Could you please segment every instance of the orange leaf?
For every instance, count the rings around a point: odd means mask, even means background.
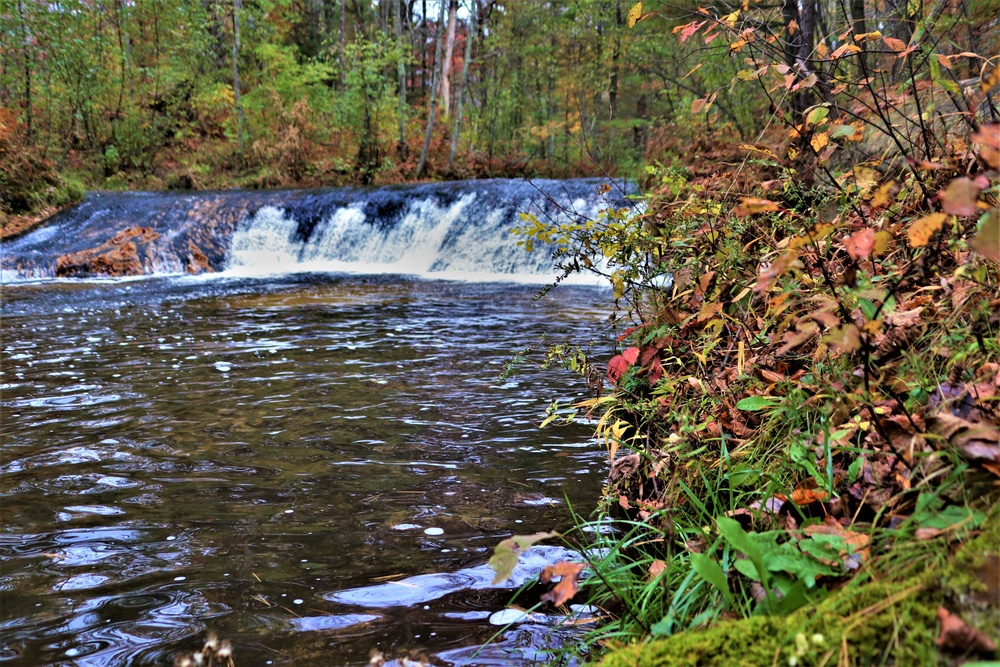
[[[815,152],[818,153],[829,143],[829,134],[826,132],[822,132],[812,136],[810,140],[810,144]]]
[[[831,60],[836,60],[850,54],[858,53],[862,51],[861,47],[850,43],[846,43],[833,52],[830,57]]]
[[[682,44],[693,35],[699,29],[705,24],[705,21],[695,21],[682,26],[678,26],[673,29],[673,33],[681,32],[679,39]]]
[[[895,52],[899,53],[905,51],[907,47],[906,43],[896,38],[888,37],[883,36],[883,42],[891,49]]]
[[[579,584],[579,577],[585,566],[581,563],[573,563],[566,560],[547,567],[539,574],[540,583],[551,583],[556,577],[560,578],[559,582],[554,586],[552,590],[542,595],[540,600],[550,602],[555,606],[563,605],[568,601],[578,592]]]
[[[776,203],[766,199],[753,198],[749,197],[741,197],[741,203],[733,210],[733,214],[739,217],[743,217],[760,213],[767,212],[780,211],[780,206]]]
[[[809,505],[815,502],[820,502],[826,500],[828,496],[827,491],[820,489],[814,489],[798,488],[793,491],[791,498],[793,503],[799,506]]]
[[[942,212],[936,212],[923,217],[913,222],[908,231],[909,245],[913,248],[926,246],[932,236],[941,229],[948,215]]]
[[[975,143],[995,149],[1000,151],[1000,123],[982,125],[977,132],[972,136],[971,140]]]

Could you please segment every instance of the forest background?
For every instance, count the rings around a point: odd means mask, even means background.
[[[732,75],[725,63],[684,79],[685,58],[659,28],[629,28],[624,0],[563,3],[407,0],[374,3],[356,0],[4,0],[0,5],[0,210],[16,215],[79,198],[82,188],[192,189],[395,183],[419,179],[531,176],[572,176],[625,171],[643,161],[650,147],[662,148],[658,135],[678,112]],[[752,105],[719,104],[728,122],[746,134],[757,128]]]

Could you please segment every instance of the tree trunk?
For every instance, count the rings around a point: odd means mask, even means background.
[[[624,25],[620,3],[616,1],[615,8],[615,23],[616,27],[614,36],[612,54],[612,60],[609,87],[609,120],[613,120],[615,116],[619,84],[619,63],[621,48],[621,32]]]
[[[28,36],[26,16],[24,5],[24,0],[18,0],[18,11],[22,44],[22,56],[24,79],[25,117],[26,135],[29,140],[33,138],[33,128],[31,63],[29,59],[29,47],[30,41]]]
[[[441,70],[441,95],[444,115],[448,117],[450,110],[450,72],[454,54],[454,48],[456,32],[457,17],[457,13],[459,5],[458,0],[449,0],[448,21],[445,55]]]
[[[342,90],[345,84],[346,64],[345,56],[346,40],[346,0],[340,0],[339,53],[339,62],[340,68],[339,77]]]
[[[427,10],[427,0],[422,0],[422,10],[421,19],[422,27],[420,32],[421,46],[421,77],[420,82],[421,92],[426,92],[427,82],[427,33],[428,29]]]
[[[445,9],[444,0],[440,0],[439,18],[438,18],[434,68],[429,99],[429,107],[426,131],[422,150],[416,173],[416,179],[421,178],[426,164],[434,124],[437,102],[437,91],[442,53],[444,31],[442,29],[445,17]]]
[[[233,0],[232,17],[234,34],[232,58],[234,100],[237,116],[237,128],[238,148],[240,160],[244,159],[245,146],[244,141],[244,117],[241,102],[241,93],[239,73],[240,32],[239,15],[243,0]]]
[[[867,33],[866,17],[865,12],[865,4],[864,0],[851,0],[850,6],[852,26],[854,36]],[[868,72],[866,52],[857,54],[860,68],[862,73]]]
[[[472,54],[473,43],[477,32],[477,13],[478,7],[471,7],[469,25],[467,32],[462,71],[459,89],[456,101],[455,115],[448,164],[448,172],[452,171],[458,146],[462,120],[463,103],[468,79],[468,75]]]
[[[405,162],[408,158],[408,148],[406,132],[406,124],[408,108],[406,96],[407,80],[405,59],[401,55],[397,65],[397,70],[399,89],[399,137],[397,147],[397,155],[400,162]],[[403,45],[402,20],[403,3],[398,0],[393,0],[394,11],[393,16],[395,33],[398,44]]]

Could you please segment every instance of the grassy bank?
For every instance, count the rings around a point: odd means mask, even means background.
[[[640,208],[607,211],[600,219],[557,225],[529,218],[520,231],[527,245],[539,240],[557,243],[566,270],[588,270],[604,274],[614,289],[618,341],[608,365],[592,363],[587,351],[552,347],[548,355],[587,375],[598,395],[572,406],[553,405],[547,423],[560,423],[584,411],[597,420],[596,436],[609,452],[610,472],[602,506],[560,537],[580,550],[584,570],[558,565],[549,578],[573,571],[552,602],[587,602],[600,610],[603,622],[576,650],[592,659],[611,649],[606,665],[737,664],[935,664],[996,657],[999,561],[996,532],[1000,489],[1000,217],[1000,124],[984,125],[967,137],[974,161],[945,169],[871,169],[850,164],[825,184],[807,185],[781,160],[760,162],[758,177],[696,177],[680,163],[651,169],[652,187]],[[941,163],[961,164],[957,154]]]

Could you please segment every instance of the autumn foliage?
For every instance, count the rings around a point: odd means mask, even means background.
[[[691,101],[691,118],[710,118],[733,91],[747,85],[769,102],[771,128],[752,141],[737,140],[718,163],[692,165],[681,152],[648,167],[645,198],[633,208],[606,211],[598,220],[552,223],[529,218],[518,232],[529,250],[536,239],[555,244],[566,272],[589,271],[608,278],[617,310],[619,330],[609,362],[557,347],[549,353],[586,375],[598,394],[573,406],[597,418],[596,435],[608,451],[610,471],[601,515],[621,523],[618,535],[590,542],[592,577],[581,587],[608,610],[607,630],[595,632],[595,641],[673,634],[724,619],[789,613],[870,581],[903,581],[917,565],[900,553],[944,553],[981,529],[997,498],[1000,472],[1000,124],[991,94],[1000,77],[996,63],[942,37],[943,26],[956,24],[945,2],[934,6],[907,27],[885,19],[886,34],[865,29],[863,12],[836,32],[824,35],[805,13],[824,4],[806,3],[699,9],[670,29],[680,43],[723,49],[741,65],[730,82]],[[989,655],[996,647],[945,609],[936,648]],[[900,665],[921,651],[906,643],[924,641],[906,630],[888,651]],[[546,423],[573,412],[553,405]],[[814,651],[800,646],[790,653],[799,661]],[[839,660],[849,660],[846,633]]]

